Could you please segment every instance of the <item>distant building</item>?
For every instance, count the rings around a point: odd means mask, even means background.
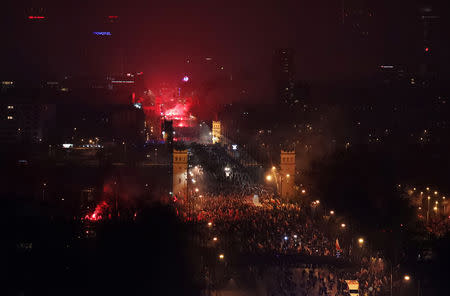
[[[162,123],[162,128],[161,126],[162,133],[162,137],[165,142],[170,145],[173,144],[173,138],[174,133],[173,122],[172,120],[164,120]]]
[[[273,59],[273,75],[275,90],[278,102],[289,105],[293,105],[295,100],[294,86],[295,70],[295,66],[294,57],[295,53],[293,49],[279,49],[274,52]]]
[[[436,12],[431,6],[424,6],[419,9],[419,19],[421,24],[422,30],[422,38],[421,46],[420,50],[421,54],[419,70],[420,74],[424,75],[433,72],[437,72],[437,65],[440,63],[436,61],[439,54],[439,39],[441,38],[440,33],[438,28],[440,24],[440,16]]]
[[[342,0],[342,9],[341,14],[342,22],[346,34],[359,39],[366,39],[370,34],[372,29],[374,13],[373,10],[369,4],[369,1],[365,0]]]
[[[54,115],[54,105],[35,102],[33,98],[23,97],[16,98],[12,97],[3,97],[0,104],[0,143],[5,144],[32,143],[40,143],[48,139],[46,132],[48,131],[47,120]]]

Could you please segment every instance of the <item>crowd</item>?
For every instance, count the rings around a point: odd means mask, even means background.
[[[348,272],[340,274],[331,268],[315,268],[311,267],[303,268],[294,268],[278,267],[273,270],[269,270],[266,275],[265,280],[268,284],[267,285],[268,295],[275,296],[313,295],[324,296],[328,295],[339,296],[349,295],[348,285],[345,282],[346,276],[351,276]]]
[[[228,254],[269,255],[288,255],[321,256],[329,257],[336,256],[337,249],[335,237],[325,229],[327,225],[319,219],[315,219],[310,213],[298,205],[290,203],[283,203],[268,193],[260,195],[256,204],[252,196],[244,197],[231,195],[225,196],[217,196],[207,195],[193,199],[191,222],[198,224],[199,236],[210,242],[213,237],[219,238],[215,246]],[[304,269],[300,272],[291,266],[287,265],[278,266],[282,270],[273,274],[274,284],[270,287],[268,295],[348,295],[348,287],[345,282],[346,279],[357,279],[360,284],[361,295],[369,296],[378,295],[387,295],[388,279],[384,261],[380,258],[369,258],[363,257],[358,264],[360,270],[351,272],[333,271],[329,269]]]
[[[211,146],[205,147],[201,145],[192,147],[193,153],[190,161],[192,165],[201,165],[203,169],[203,175],[201,180],[204,185],[207,193],[214,195],[233,195],[237,194],[241,195],[249,194],[255,190],[256,182],[256,176],[250,169],[243,166],[240,162],[229,155],[223,147],[215,146]]]
[[[203,223],[210,222],[214,224],[214,234],[220,237],[224,248],[229,249],[234,252],[257,254],[297,254],[317,256],[335,256],[335,240],[327,235],[326,225],[314,219],[304,211],[297,204],[283,203],[264,192],[255,202],[254,196],[243,197],[239,196],[213,196],[207,195],[192,198],[191,212],[182,211],[185,219]],[[208,229],[200,228],[204,230],[201,236],[207,237],[212,234]]]
[[[268,295],[277,296],[309,295],[328,296],[326,295],[340,296],[349,295],[349,288],[345,281],[351,279],[358,279],[359,285],[359,293],[363,296],[388,295],[390,294],[387,274],[383,266],[384,261],[379,258],[372,258],[370,259],[364,258],[363,266],[359,272],[353,272],[346,270],[339,270],[332,267],[312,268],[314,267],[300,268],[280,267],[267,271],[263,281],[268,282]]]
[[[285,203],[274,197],[272,192],[255,182],[248,171],[219,147],[208,147],[195,150],[195,162],[203,167],[201,183],[205,186],[202,194],[193,195],[189,200],[180,200],[177,204],[178,209],[184,219],[197,226],[197,236],[204,246],[211,246],[211,240],[215,239],[214,246],[228,254],[255,255],[266,255],[270,257],[299,255],[309,257],[334,258],[338,255],[344,258],[351,256],[351,250],[342,250],[337,239],[336,231],[330,228],[330,224],[321,216],[316,216],[311,206],[292,203]],[[383,260],[371,258],[360,258],[360,270],[349,273],[330,269],[298,268],[287,265],[276,266],[277,270],[269,276],[273,283],[267,286],[268,295],[348,295],[347,279],[358,279],[363,296],[381,295],[387,285],[387,278]]]

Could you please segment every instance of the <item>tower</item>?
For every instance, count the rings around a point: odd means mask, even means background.
[[[220,121],[213,121],[212,124],[212,142],[213,144],[220,143],[221,137],[221,125]]]
[[[175,196],[180,197],[187,198],[187,180],[188,158],[188,150],[173,150],[173,187],[172,191]]]
[[[280,174],[280,179],[281,187],[280,185],[281,197],[284,199],[290,199],[294,197],[295,193],[294,189],[295,173],[295,151],[287,151],[281,150],[280,165],[281,169]]]

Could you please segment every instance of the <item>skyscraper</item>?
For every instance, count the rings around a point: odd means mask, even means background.
[[[344,25],[345,31],[348,35],[359,38],[367,38],[369,35],[373,25],[373,11],[368,0],[342,0],[342,18],[342,24]]]
[[[288,49],[279,49],[274,52],[273,59],[273,75],[275,90],[277,101],[283,103],[281,104],[293,105],[295,99],[294,92],[294,88],[295,66],[294,57],[295,53],[293,49]]]
[[[422,58],[420,60],[420,73],[425,74],[437,71],[436,66],[435,58],[434,57],[438,55],[438,45],[439,35],[438,28],[440,17],[436,13],[431,6],[424,6],[420,8],[419,13],[420,22],[422,27],[422,31],[421,54]]]

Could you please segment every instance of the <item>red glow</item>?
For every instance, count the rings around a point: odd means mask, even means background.
[[[165,119],[174,121],[174,126],[181,127],[187,127],[191,126],[190,119],[191,121],[189,109],[190,110],[192,104],[190,98],[187,98],[185,102],[183,103],[177,103],[173,106],[165,110],[161,110]],[[169,104],[165,103],[164,106],[168,105]]]
[[[173,127],[176,129],[181,129],[185,130],[196,125],[196,119],[192,114],[191,108],[196,104],[194,100],[191,96],[187,96],[183,94],[184,89],[178,84],[175,86],[164,84],[155,91],[151,93],[154,98],[149,100],[150,96],[136,97],[136,103],[141,103],[147,119],[151,125],[155,130],[162,125],[162,120],[168,120],[173,122]],[[154,135],[160,135],[163,133],[159,132],[154,132]],[[176,131],[177,135],[180,130]]]
[[[425,49],[425,52],[428,52],[429,50],[429,48],[427,46]]]
[[[108,205],[105,201],[103,201],[97,205],[93,213],[89,215],[89,214],[85,216],[85,219],[91,221],[98,221],[102,219],[102,214],[106,211],[109,206]]]
[[[43,16],[28,16],[28,19],[45,19],[45,17]]]
[[[116,19],[119,17],[115,15],[111,15],[107,17],[110,19]]]

